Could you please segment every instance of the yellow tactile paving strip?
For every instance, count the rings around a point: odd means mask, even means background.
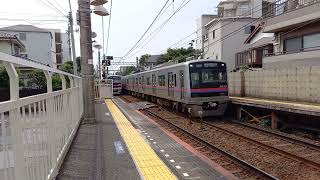
[[[106,99],[105,101],[107,106],[111,113],[123,139],[124,140],[135,163],[141,175],[144,180],[154,180],[158,179],[169,180],[177,179],[171,171],[157,155],[151,147],[147,143],[131,124],[120,110],[114,103],[111,99]]]

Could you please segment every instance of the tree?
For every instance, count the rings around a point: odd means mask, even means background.
[[[146,54],[145,54],[141,56],[139,60],[139,66],[141,67],[145,66],[145,64],[146,60],[152,55]]]
[[[47,83],[46,80],[45,76],[42,70],[34,70],[32,71],[25,76],[28,78],[27,85],[29,87],[31,87],[35,89],[41,89],[45,88]]]
[[[59,67],[58,69],[62,71],[64,71],[68,73],[73,74],[73,62],[72,61],[68,61],[66,62],[60,66]]]
[[[6,71],[5,67],[0,65],[0,88],[8,88],[9,86],[9,77]]]
[[[173,49],[169,48],[166,53],[161,55],[157,62],[157,64],[161,64],[167,62],[172,61],[185,62],[186,60],[186,58],[193,56],[196,58],[200,55],[201,52],[198,50],[192,48],[194,47],[190,47],[188,48],[179,48]]]
[[[137,71],[137,68],[134,66],[130,66],[126,67],[123,73],[121,74],[125,76],[126,75],[128,75],[132,73]]]

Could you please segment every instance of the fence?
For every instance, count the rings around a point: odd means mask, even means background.
[[[307,68],[281,69],[277,70],[257,70],[242,72],[235,72],[229,73],[229,92],[230,96],[241,96],[263,98],[275,99],[280,100],[295,101],[315,103],[320,103],[320,67],[309,67]]]
[[[0,54],[0,63],[4,65],[10,78],[10,101],[0,102],[0,128],[0,179],[9,180],[33,180],[52,179],[57,173],[79,124],[83,111],[83,106],[82,85],[81,78],[55,69],[22,59],[1,53]],[[47,93],[27,97],[23,98],[19,98],[19,82],[17,71],[15,70],[20,67],[26,67],[43,70],[47,81]],[[62,81],[62,90],[53,92],[52,89],[52,81],[51,76],[53,72],[59,74]],[[66,89],[66,76],[70,81],[70,88]]]

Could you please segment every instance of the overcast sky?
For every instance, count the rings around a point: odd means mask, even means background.
[[[119,57],[123,56],[137,41],[152,21],[166,1],[167,0],[114,0],[113,4],[110,35],[109,46],[107,54]],[[32,24],[42,28],[51,28],[60,29],[64,32],[67,28],[67,22],[54,22],[50,20],[62,20],[65,18],[59,13],[55,11],[47,1],[51,3],[64,13],[69,10],[68,1],[64,0],[2,0],[0,8],[0,27],[9,25],[22,24]],[[135,61],[135,58],[145,53],[152,54],[158,53],[196,30],[196,21],[202,14],[215,13],[215,8],[217,4],[218,0],[192,0],[185,7],[178,12],[156,36],[147,45],[143,45],[135,50],[126,61]],[[153,32],[159,25],[172,15],[174,9],[177,9],[184,0],[174,0],[174,7],[170,1],[171,5],[149,32]],[[92,30],[98,33],[97,41],[102,44],[102,25],[101,17],[92,14]],[[105,40],[107,36],[108,22],[109,17],[104,17],[105,31]],[[77,54],[79,55],[79,34],[76,33]],[[73,12],[76,12],[77,6],[77,0],[72,0]],[[177,45],[182,46],[196,36],[193,36]],[[109,11],[110,5],[110,1],[105,6]],[[16,21],[13,19],[27,19],[22,21]],[[37,19],[47,20],[46,21],[36,22]],[[62,7],[57,6],[58,2]],[[97,62],[96,57],[94,62]],[[79,28],[77,25],[75,29]],[[149,42],[147,40],[143,42]]]

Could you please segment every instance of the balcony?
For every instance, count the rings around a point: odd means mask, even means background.
[[[265,8],[269,10],[267,14],[263,15],[267,18],[265,29],[264,28],[264,32],[276,32],[290,28],[302,23],[320,18],[320,11],[319,13],[320,5],[320,0],[279,0],[274,3],[270,3]]]
[[[319,66],[320,64],[319,58],[320,56],[320,46],[315,47],[301,49],[298,51],[287,51],[277,52],[269,54],[265,54],[263,58],[263,68],[268,69],[273,68],[271,69],[277,68],[277,69],[293,67],[300,67]]]
[[[238,67],[245,65],[254,68],[261,68],[262,66],[262,60],[264,55],[273,53],[273,47],[271,44],[266,46],[253,49],[250,50],[237,53],[235,59],[235,64],[236,68],[240,68]]]

